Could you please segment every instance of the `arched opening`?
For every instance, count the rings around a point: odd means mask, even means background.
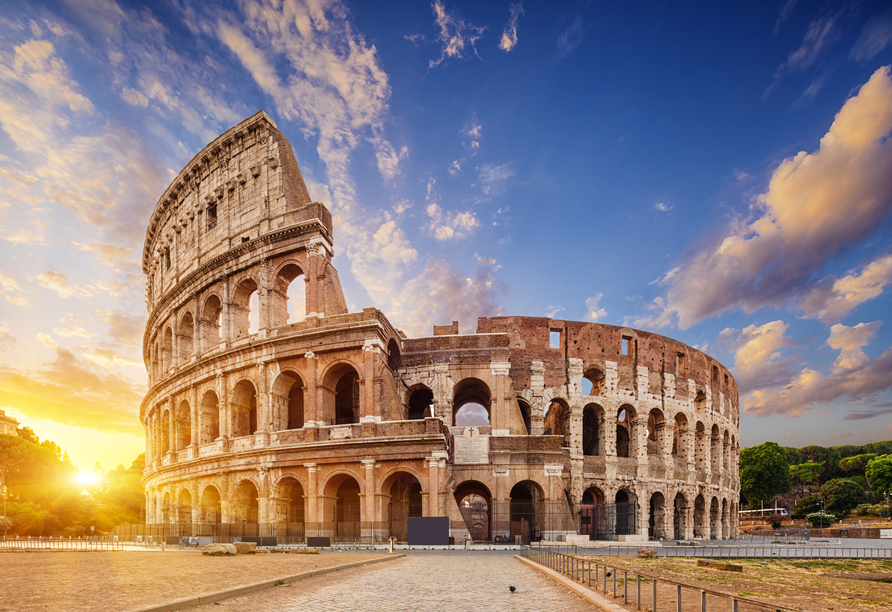
[[[721,520],[719,500],[715,497],[713,497],[710,506],[710,539],[722,539],[721,528]]]
[[[212,295],[206,301],[202,311],[201,324],[201,345],[202,351],[208,351],[218,346],[222,338],[222,307],[220,299],[216,295]]]
[[[532,542],[541,540],[544,527],[542,523],[543,515],[544,492],[538,484],[528,479],[515,484],[510,493],[510,543],[527,545]]]
[[[254,483],[248,480],[243,480],[238,485],[232,497],[229,507],[229,523],[238,523],[257,524],[259,521],[259,494]],[[257,535],[252,533],[246,532],[245,535]]]
[[[665,528],[665,499],[661,492],[657,492],[651,495],[649,513],[649,537],[652,539],[662,540],[668,538]]]
[[[587,370],[583,376],[582,385],[582,391],[583,395],[599,396],[603,396],[605,392],[605,374],[600,368],[592,367]]]
[[[483,427],[491,425],[490,415],[491,403],[491,393],[485,382],[475,378],[462,379],[454,388],[453,403],[453,425],[462,427],[471,426]]]
[[[466,481],[457,487],[455,491],[455,497],[470,537],[475,542],[484,542],[490,540],[491,528],[491,495],[489,489],[484,485],[475,481]]]
[[[616,493],[615,502],[615,535],[631,535],[636,533],[637,505],[634,493],[624,489],[622,489]]]
[[[582,424],[583,434],[583,454],[589,456],[602,456],[604,448],[602,437],[604,416],[604,409],[600,406],[596,404],[589,404],[583,410],[583,420]]]
[[[292,370],[283,370],[276,377],[270,389],[270,416],[273,429],[277,431],[285,429],[301,429],[305,423],[304,406],[304,384],[300,375]]]
[[[162,511],[161,522],[165,524],[171,523],[171,497],[169,493],[165,493],[163,497],[162,504]]]
[[[697,422],[695,428],[695,468],[698,470],[706,470],[707,466],[707,459],[709,452],[709,440],[707,437],[704,424],[701,422]]]
[[[583,494],[581,504],[581,518],[580,533],[583,535],[588,535],[590,540],[598,540],[607,539],[609,530],[607,519],[608,514],[605,509],[603,492],[597,488],[589,488]]]
[[[162,361],[162,375],[168,373],[173,366],[172,358],[173,354],[173,335],[171,327],[167,327],[164,332],[161,350],[162,354],[161,363]]]
[[[292,262],[281,268],[277,274],[270,296],[270,326],[275,327],[305,320],[306,316],[306,279],[300,267]]]
[[[706,537],[707,525],[706,504],[702,494],[700,494],[695,498],[694,509],[694,538],[702,538]]]
[[[277,536],[286,538],[287,542],[303,541],[305,536],[305,515],[304,490],[299,481],[292,477],[285,477],[278,483],[276,501],[276,512],[278,524],[276,531]]]
[[[684,463],[687,459],[687,418],[681,413],[677,413],[674,420],[673,438],[672,455],[680,462]]]
[[[660,454],[662,449],[661,447],[665,429],[664,417],[662,411],[658,409],[652,409],[648,416],[647,441],[647,454],[650,456],[656,456]]]
[[[291,387],[288,393],[288,413],[287,429],[298,429],[302,428],[305,422],[304,411],[304,396],[303,383],[298,379]]]
[[[389,493],[389,501],[387,505],[387,518],[390,537],[395,537],[399,542],[408,542],[408,518],[413,517],[422,517],[422,491],[420,483],[413,475],[406,473],[399,473],[391,476],[388,480],[393,482],[389,486],[385,481],[383,489]]]
[[[686,536],[687,521],[686,516],[687,506],[686,499],[682,493],[677,493],[674,499],[673,506],[673,527],[674,531],[673,538],[677,540],[684,539]]]
[[[694,404],[696,413],[701,413],[705,412],[706,408],[706,395],[704,391],[698,389],[695,397]]]
[[[323,383],[323,418],[326,423],[339,425],[359,422],[360,412],[360,381],[358,373],[350,364],[340,363],[335,366],[325,375]]]
[[[519,407],[524,424],[526,435],[531,435],[531,407],[527,401],[521,398],[517,398],[518,406]]]
[[[554,435],[563,436],[566,441],[569,437],[569,422],[570,412],[569,407],[565,401],[561,399],[554,399],[550,403],[544,417],[543,427],[545,435]]]
[[[237,287],[233,295],[230,307],[230,316],[232,328],[232,340],[236,341],[257,332],[259,307],[257,292],[258,287],[256,282],[249,278],[242,281]]]
[[[391,338],[388,344],[387,351],[388,349],[388,366],[393,370],[399,368],[401,363],[401,358],[399,345],[395,338]]]
[[[241,380],[233,389],[231,396],[231,411],[232,437],[240,437],[254,434],[257,430],[257,397],[256,390],[252,382],[248,380]]]
[[[725,473],[729,472],[730,454],[730,438],[729,434],[726,429],[723,436],[722,453],[722,468]]]
[[[207,391],[202,398],[199,408],[199,444],[207,444],[213,442],[220,437],[219,424],[219,416],[220,412],[217,394],[213,391]]]
[[[191,408],[188,402],[184,400],[179,405],[176,412],[176,423],[175,427],[176,435],[176,451],[182,451],[191,445]]]
[[[221,523],[222,518],[221,505],[221,497],[218,489],[213,486],[209,486],[203,491],[200,502],[201,523]]]
[[[191,312],[186,312],[181,319],[178,329],[178,357],[180,363],[185,363],[190,360],[194,349],[194,320]]]
[[[637,452],[637,416],[633,407],[627,404],[620,407],[617,414],[616,427],[616,456],[621,457],[628,458],[636,456]]]
[[[721,463],[721,458],[722,444],[720,431],[718,425],[714,424],[711,431],[710,446],[711,450],[710,465],[710,469],[715,473],[719,472]]]
[[[163,455],[171,451],[170,438],[170,433],[171,415],[170,410],[164,410],[161,425],[161,451]]]
[[[407,416],[408,420],[419,420],[433,416],[432,406],[434,397],[432,391],[426,387],[418,385],[412,391],[408,403],[408,412]]]
[[[730,525],[729,504],[726,498],[722,500],[722,511],[721,509],[722,517],[721,521],[722,525],[722,539],[731,539],[732,537]]]
[[[354,540],[360,537],[361,517],[360,487],[356,480],[349,476],[345,476],[337,489],[335,507],[335,519],[336,525],[335,534],[337,538],[345,541]]]
[[[177,523],[184,525],[192,522],[191,494],[189,490],[184,488],[180,492],[177,502]]]

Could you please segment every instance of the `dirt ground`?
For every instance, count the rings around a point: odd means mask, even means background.
[[[380,554],[326,552],[316,555],[276,554],[209,557],[194,551],[168,551],[54,552],[0,553],[1,611],[57,611],[76,612],[100,610],[127,611],[184,598],[328,567],[380,557]]]
[[[637,609],[637,582],[634,574],[635,570],[658,577],[657,610],[676,610],[677,587],[660,583],[660,578],[810,612],[874,612],[892,610],[892,582],[856,579],[868,577],[892,580],[892,560],[772,560],[750,559],[729,561],[744,568],[742,573],[699,567],[695,559],[618,559],[614,557],[584,557],[596,563],[607,563],[610,569],[617,567],[617,603],[622,603],[624,570],[628,572],[629,610]],[[700,592],[683,588],[682,610],[700,611]],[[642,579],[641,610],[653,610],[653,581]],[[730,601],[707,595],[707,610],[730,610]],[[764,611],[764,607],[741,602],[739,612]],[[613,595],[613,575],[608,580],[608,595]],[[599,574],[599,586],[603,587],[603,564]]]

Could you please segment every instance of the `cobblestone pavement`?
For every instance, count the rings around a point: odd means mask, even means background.
[[[321,576],[222,601],[223,609],[229,612],[267,610],[280,612],[329,611],[425,611],[486,610],[553,612],[590,612],[596,608],[514,558],[513,554],[496,552],[430,551],[407,551],[407,559]],[[220,605],[206,605],[196,609],[203,611],[221,611]],[[518,590],[512,594],[508,585],[514,585]]]

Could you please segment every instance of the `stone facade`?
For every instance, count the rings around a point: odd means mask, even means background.
[[[150,388],[139,410],[147,438],[145,479],[148,524],[257,524],[273,535],[296,531],[337,537],[346,526],[356,526],[363,537],[402,537],[406,516],[449,516],[453,536],[497,541],[556,537],[580,531],[593,537],[733,537],[737,529],[739,405],[736,383],[725,367],[704,353],[665,337],[624,327],[530,317],[481,317],[474,334],[458,334],[458,324],[436,326],[431,337],[406,338],[375,307],[349,313],[333,264],[334,246],[332,216],[323,205],[311,201],[289,143],[262,110],[217,138],[191,160],[159,200],[148,228],[143,256],[149,316],[143,341]],[[471,428],[456,426],[456,416],[467,403],[486,411],[489,424]],[[597,510],[615,505],[632,510],[622,521]]]
[[[19,422],[14,418],[6,415],[4,410],[0,409],[0,434],[13,435],[18,435],[17,430],[19,426]]]

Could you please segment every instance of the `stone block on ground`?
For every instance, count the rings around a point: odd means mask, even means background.
[[[643,558],[650,559],[659,557],[656,551],[650,548],[645,548],[638,551],[638,557]]]
[[[218,543],[216,544],[212,544],[205,546],[202,550],[202,555],[221,556],[234,555],[237,553],[235,545],[230,544]]]
[[[707,567],[713,569],[717,569],[726,571],[741,572],[743,571],[743,567],[739,565],[707,560],[698,560],[697,565],[700,567]]]
[[[236,554],[252,554],[256,553],[257,549],[257,544],[254,542],[235,542],[234,546],[236,550]]]

